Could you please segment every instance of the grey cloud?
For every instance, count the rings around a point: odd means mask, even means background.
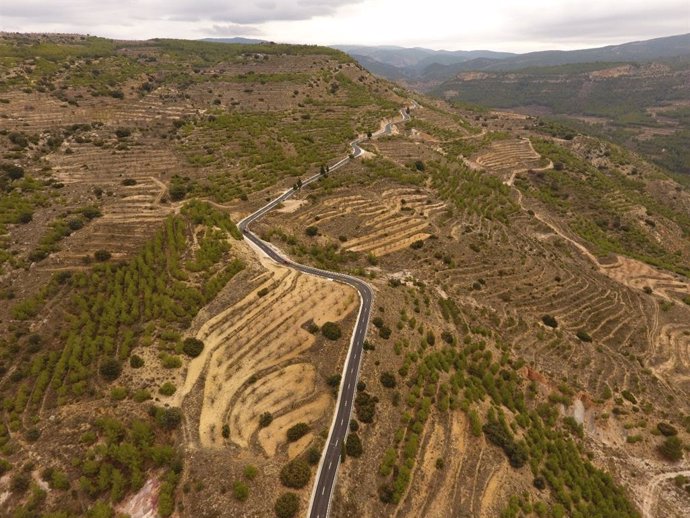
[[[182,17],[186,15],[195,20],[204,19],[229,22],[240,24],[255,24],[269,21],[284,20],[290,21],[307,19],[317,16],[333,14],[338,7],[361,2],[363,0],[308,0],[296,1],[282,0],[251,2],[238,2],[230,3],[226,1],[208,0],[203,0],[192,6],[186,5],[178,8],[174,7],[177,2],[164,4],[175,14]]]
[[[263,36],[263,33],[258,28],[248,25],[227,23],[229,24],[216,24],[202,31],[212,36],[221,37],[256,37]]]
[[[113,23],[116,19],[161,20],[195,22],[205,20],[222,23],[253,24],[279,20],[303,20],[318,16],[333,14],[340,6],[358,3],[364,0],[267,0],[263,1],[201,0],[192,2],[185,0],[147,0],[131,1],[102,0],[96,3],[82,0],[54,0],[50,2],[43,0],[26,0],[18,2],[8,2],[2,8],[2,18],[7,20],[12,18],[34,23],[68,23],[76,25],[90,25],[94,23]]]
[[[690,4],[686,1],[668,1],[642,6],[633,7],[626,10],[601,10],[590,12],[577,11],[553,13],[528,20],[517,20],[511,31],[511,35],[518,36],[522,39],[547,39],[551,41],[576,41],[609,42],[630,39],[650,37],[661,34],[676,34],[690,32]]]

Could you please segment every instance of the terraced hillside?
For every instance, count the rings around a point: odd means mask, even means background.
[[[141,247],[153,228],[157,227],[174,209],[167,198],[169,172],[178,168],[178,159],[172,151],[157,148],[155,142],[134,142],[132,147],[115,152],[92,146],[88,149],[79,149],[80,145],[75,144],[67,148],[77,151],[66,155],[47,157],[56,178],[68,188],[86,192],[92,191],[100,193],[100,209],[102,216],[97,219],[83,232],[75,233],[64,242],[63,249],[54,254],[40,266],[49,268],[56,266],[79,265],[83,257],[92,255],[98,249],[114,250],[117,257],[126,257]],[[88,164],[102,164],[95,171]]]
[[[508,178],[514,171],[519,170],[539,169],[544,165],[539,154],[534,149],[529,140],[503,140],[495,142],[483,153],[476,158],[476,162],[482,167],[504,176]]]
[[[78,35],[0,35],[0,298],[0,389],[3,395],[2,453],[0,515],[45,516],[59,511],[71,516],[107,516],[112,508],[132,515],[185,513],[198,516],[211,512],[206,499],[187,494],[192,486],[199,492],[203,480],[215,479],[219,486],[208,489],[217,508],[268,515],[280,491],[280,469],[292,459],[318,455],[333,406],[332,378],[342,360],[356,294],[340,286],[258,262],[228,215],[240,218],[264,203],[264,199],[347,152],[347,142],[397,113],[403,100],[389,84],[370,76],[340,52],[318,47],[275,45],[245,46],[163,40],[126,43]],[[197,465],[191,455],[209,456]]]
[[[200,419],[199,440],[203,446],[218,446],[224,443],[220,430],[226,422],[230,429],[229,440],[246,448],[253,435],[259,431],[259,416],[266,411],[273,415],[288,414],[276,419],[258,434],[259,442],[268,455],[275,455],[276,443],[285,443],[284,430],[299,422],[312,423],[319,420],[330,403],[330,396],[316,393],[316,369],[309,363],[299,363],[300,356],[312,348],[316,338],[304,328],[310,322],[319,327],[330,321],[339,321],[354,309],[355,294],[340,286],[314,279],[283,268],[261,276],[257,287],[242,300],[206,322],[197,333],[197,337],[207,344],[206,351],[191,363],[183,392],[191,388],[202,373],[206,379]]]
[[[0,41],[0,190],[0,385],[3,419],[0,426],[0,513],[12,516],[223,516],[294,516],[306,513],[339,390],[341,373],[359,301],[353,289],[275,264],[248,244],[234,223],[290,188],[295,196],[253,224],[252,231],[295,261],[366,278],[375,294],[354,405],[331,506],[331,516],[553,517],[681,517],[690,513],[688,449],[690,442],[690,341],[690,193],[659,168],[618,146],[580,134],[557,139],[546,122],[516,114],[461,108],[409,94],[367,74],[339,52],[317,47],[274,45],[239,46],[176,41],[120,42],[77,36],[3,35]],[[351,151],[347,144],[358,134],[364,152],[333,171],[328,167]],[[411,120],[385,125],[407,106]],[[320,172],[319,179],[305,187],[299,180]]]
[[[369,337],[370,347],[364,362],[360,403],[351,432],[361,437],[364,454],[345,461],[333,507],[337,516],[485,516],[556,515],[564,511],[581,517],[605,508],[603,515],[636,515],[634,504],[649,516],[682,516],[690,507],[688,497],[669,480],[687,464],[665,460],[664,422],[687,444],[687,368],[683,359],[689,334],[688,277],[654,265],[656,256],[641,256],[651,231],[665,237],[684,227],[686,194],[679,186],[661,181],[661,170],[642,166],[640,159],[595,141],[542,141],[539,134],[525,134],[525,117],[455,112],[481,124],[484,129],[450,136],[433,132],[423,104],[397,134],[366,144],[373,157],[304,193],[304,201],[291,206],[292,217],[268,216],[262,233],[297,258],[367,276],[376,288],[378,309]],[[555,489],[562,474],[578,464],[590,476],[570,479],[569,488],[583,496],[591,485],[608,484],[596,468],[611,470],[626,496],[613,489],[607,502],[588,497],[577,502]],[[559,176],[572,183],[577,175],[594,175],[599,193],[584,200],[546,178]],[[602,225],[599,239],[578,224],[583,207],[592,214],[618,214],[622,222]],[[407,240],[415,215],[425,216],[427,239]],[[674,240],[676,263],[682,269],[688,241]],[[662,488],[648,484],[645,474],[669,473]],[[675,201],[662,207],[657,188],[660,182]],[[585,449],[593,463],[576,456],[569,443]],[[375,163],[388,163],[388,174],[371,175]],[[521,455],[511,441],[525,446],[528,467],[521,467]],[[372,420],[366,402],[372,397],[378,400]],[[542,478],[555,492],[548,497],[540,488]],[[504,138],[509,131],[530,138],[517,140]],[[617,235],[640,231],[640,240]],[[601,248],[604,242],[616,243],[616,251]],[[384,206],[398,209],[394,219]],[[420,139],[420,127],[426,126],[426,137]],[[543,436],[543,425],[555,430]],[[505,425],[510,432],[495,432]]]
[[[346,216],[351,215],[358,218],[357,229],[366,234],[361,237],[352,237],[342,234],[344,238],[342,247],[343,251],[378,257],[390,254],[407,247],[413,242],[423,241],[432,235],[428,233],[430,216],[443,209],[443,202],[431,203],[428,196],[419,190],[409,189],[394,189],[383,192],[381,196],[373,199],[362,196],[354,196],[343,199],[339,197],[333,198],[317,206],[319,210],[308,211],[295,218],[295,222],[302,222],[307,226],[313,223],[320,227],[340,227],[344,230],[352,225]]]

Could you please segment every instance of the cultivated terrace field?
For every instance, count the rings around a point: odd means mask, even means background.
[[[299,262],[363,277],[374,287],[375,298],[355,404],[330,513],[338,517],[684,517],[690,511],[690,193],[659,168],[620,147],[587,135],[565,134],[549,123],[518,114],[455,107],[410,94],[365,72],[338,51],[317,47],[267,44],[249,46],[167,40],[123,42],[80,36],[3,34],[0,43],[0,514],[15,517],[303,517],[331,419],[359,299],[352,288],[300,273],[257,256],[234,224],[286,189],[295,187],[297,195],[254,225],[252,230]],[[365,153],[332,173],[327,166],[350,152],[348,141],[376,130],[407,106],[412,119],[361,143]],[[298,180],[322,171],[321,180],[301,189]]]

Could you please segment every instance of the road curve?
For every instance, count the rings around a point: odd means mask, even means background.
[[[250,225],[261,218],[277,206],[297,193],[299,189],[288,190],[261,208],[238,223],[238,227],[250,245],[277,263],[309,275],[313,275],[349,285],[356,289],[360,297],[360,306],[343,369],[334,416],[331,425],[326,445],[319,464],[307,514],[308,518],[326,518],[335,484],[343,446],[347,434],[355,396],[361,358],[373,301],[373,291],[370,285],[358,278],[348,275],[319,269],[297,263],[289,259],[276,247],[262,240],[250,230]],[[359,145],[361,138],[350,142],[352,153],[329,167],[329,174],[340,168],[352,158],[358,157],[363,152]],[[393,122],[388,122],[383,129],[371,136],[391,135]],[[302,182],[302,188],[320,179],[322,174],[316,174]],[[410,119],[409,113],[405,109],[401,110],[402,122]]]

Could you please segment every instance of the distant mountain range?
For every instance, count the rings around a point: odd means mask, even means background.
[[[403,80],[412,86],[427,90],[461,72],[472,71],[508,71],[528,68],[597,62],[641,62],[690,54],[690,34],[680,35],[589,49],[569,51],[546,51],[518,54],[485,50],[469,51],[452,51],[386,46],[375,47],[348,45],[337,45],[333,47],[348,53],[369,71],[392,80]]]
[[[266,40],[246,38],[242,37],[234,37],[230,38],[205,38],[201,41],[221,43],[242,44],[256,44],[265,43]]]
[[[690,55],[690,34],[685,34],[596,48],[568,51],[544,51],[519,54],[486,50],[457,51],[435,50],[420,47],[408,48],[396,46],[333,45],[332,47],[347,53],[372,73],[394,81],[399,81],[417,90],[428,92],[438,88],[441,84],[464,72],[508,72],[536,68],[587,63],[638,63]],[[247,44],[265,44],[266,40],[238,37],[228,38],[207,38],[202,41],[224,43]]]
[[[334,47],[349,54],[358,60],[366,61],[372,65],[392,66],[405,76],[413,76],[423,72],[428,67],[434,65],[448,65],[480,59],[500,60],[517,55],[513,53],[488,51],[490,50],[458,51],[435,50],[423,48],[408,48],[393,46],[372,47],[353,45],[335,45]]]

